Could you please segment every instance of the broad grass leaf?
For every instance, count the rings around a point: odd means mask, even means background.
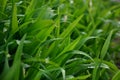
[[[11,27],[12,25],[11,29],[12,27],[11,34],[12,34],[18,29],[18,25],[17,14],[17,8],[15,3],[13,6],[12,16],[11,25],[12,23]]]
[[[8,0],[0,0],[0,11],[4,13],[6,5],[6,4]]]
[[[30,35],[33,35],[38,33],[38,30],[40,32],[42,30],[46,28],[47,30],[49,27],[50,26],[54,23],[53,22],[52,20],[40,20],[42,19],[35,21],[36,22],[32,24],[32,26],[27,28],[27,32],[28,31]],[[26,31],[26,28],[25,29]]]
[[[40,70],[35,77],[34,76],[33,80],[40,80],[41,76],[42,76],[42,72]]]

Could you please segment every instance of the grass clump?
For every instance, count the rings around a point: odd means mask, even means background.
[[[49,1],[43,0],[3,0],[5,1],[0,0],[0,58],[0,76],[1,80],[111,80],[109,79],[116,80],[120,80],[119,73],[120,75],[119,66],[115,64],[118,63],[115,56],[120,54],[116,54],[120,51],[119,44],[117,47],[116,37],[119,38],[118,34],[120,29],[119,20],[120,7],[119,2],[111,1],[97,0],[47,0]]]

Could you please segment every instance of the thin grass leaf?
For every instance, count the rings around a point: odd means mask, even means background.
[[[66,80],[66,74],[64,69],[62,68],[61,67],[62,77],[63,75],[63,80]]]
[[[105,56],[109,47],[110,42],[113,32],[113,30],[112,30],[109,35],[105,41],[105,42],[101,51],[100,58],[103,59],[104,59]]]
[[[89,75],[84,75],[76,77],[65,79],[68,80],[85,80],[91,76],[91,74],[87,74]]]
[[[86,53],[82,51],[79,51],[75,50],[70,53],[75,54],[83,55],[87,57],[94,62],[94,59]]]
[[[47,59],[35,58],[30,58],[23,61],[26,62],[45,62],[43,63],[54,65],[55,67],[59,67],[59,65],[58,64],[53,62],[54,61],[50,61],[50,60],[46,58]]]

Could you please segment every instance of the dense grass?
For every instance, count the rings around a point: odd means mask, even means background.
[[[120,3],[115,1],[109,0],[52,0],[0,0],[0,79],[3,80],[120,80],[120,71],[119,66],[120,56],[118,53],[120,52],[119,39],[120,21],[119,23],[120,18],[119,13],[120,15]]]

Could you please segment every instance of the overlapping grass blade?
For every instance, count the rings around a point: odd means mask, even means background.
[[[63,38],[64,38],[71,33],[71,32],[76,26],[81,19],[82,19],[83,15],[81,15],[75,20],[73,20],[75,21],[71,23],[67,28],[66,30],[65,28],[65,31],[61,33],[60,37]]]
[[[95,37],[87,37],[82,39],[81,35],[80,37],[79,37],[76,39],[70,44],[64,48],[64,50],[60,53],[59,54],[58,56],[57,54],[56,60],[58,58],[68,51],[74,50],[75,49],[79,49],[84,45],[87,40],[94,38]],[[62,57],[62,59],[66,58],[64,57],[66,56]]]
[[[14,58],[13,65],[12,66],[4,76],[2,79],[3,80],[19,80],[20,75],[19,77],[21,63],[21,57],[22,53],[23,45],[26,35],[24,35],[23,38],[22,38],[20,43],[18,47]]]
[[[101,77],[97,75],[100,75],[100,67],[101,63],[97,60],[95,60],[95,68],[93,70],[92,76],[92,80],[99,80],[99,77]]]
[[[113,76],[112,80],[120,80],[120,70]]]
[[[111,41],[113,40],[115,43],[119,43],[119,37],[115,38],[116,34],[113,34],[115,28],[119,29],[119,21],[120,5],[113,0],[109,1],[99,0],[45,0],[0,0],[0,33],[1,39],[0,46],[0,66],[2,75],[0,76],[1,80],[108,80],[111,78],[114,80],[119,80],[120,72],[116,63],[119,63],[119,60],[113,60],[113,54],[119,52],[119,45],[117,50],[114,46],[109,47]],[[112,39],[112,35],[114,35],[113,39]],[[25,44],[23,49],[23,43]],[[106,39],[106,34],[108,36]],[[24,37],[21,39],[22,35]],[[6,64],[3,66],[2,64]],[[110,53],[107,55],[105,54]],[[27,32],[27,38],[26,34]],[[22,57],[22,62],[21,60]]]

